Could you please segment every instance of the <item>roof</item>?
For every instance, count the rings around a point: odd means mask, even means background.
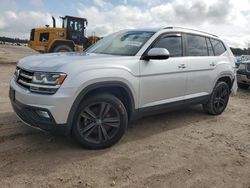
[[[218,38],[218,36],[207,32],[201,31],[194,29],[186,28],[182,27],[168,26],[169,27],[157,28],[149,28],[151,27],[145,28],[129,29],[127,30],[132,31],[141,31],[156,32],[164,30],[182,32],[186,32],[196,34],[204,35],[209,36],[214,38]]]
[[[153,32],[157,32],[161,30],[161,28],[152,28],[154,27],[150,28],[152,27],[148,27],[146,28],[140,28],[130,29],[126,29],[124,30],[133,31],[140,31]]]
[[[185,32],[189,32],[197,34],[205,35],[214,37],[218,38],[218,36],[210,33],[194,29],[182,27],[172,26],[167,26],[169,27],[165,27],[162,29],[171,30],[176,30]]]
[[[67,15],[63,17],[59,17],[63,19],[64,19],[68,17],[69,18],[77,19],[81,19],[87,21],[87,19],[85,18],[72,16]]]

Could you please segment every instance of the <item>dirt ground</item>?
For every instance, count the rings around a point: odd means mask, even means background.
[[[18,60],[19,59],[24,57],[28,55],[32,55],[37,54],[39,53],[29,48],[24,46],[20,46],[4,45],[0,45],[0,63],[8,64],[12,64],[17,62]]]
[[[8,83],[16,66],[10,63],[5,64],[2,55],[0,61],[0,187],[15,187],[19,188],[26,187],[98,187],[102,188],[111,187],[138,188],[195,187],[204,187],[249,188],[250,184],[250,91],[239,90],[237,96],[231,98],[226,110],[221,116],[211,116],[204,114],[200,106],[191,107],[186,109],[145,118],[135,122],[128,129],[125,135],[120,142],[111,148],[97,151],[86,150],[82,148],[72,140],[63,137],[55,136],[28,127],[18,120],[11,108],[8,97]],[[9,62],[16,62],[19,57],[35,53],[27,48],[21,47],[20,51],[15,46],[14,50],[10,47],[4,49],[0,46],[0,54],[14,54]],[[15,58],[15,51],[20,52]]]

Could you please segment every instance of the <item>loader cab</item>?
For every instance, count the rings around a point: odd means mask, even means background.
[[[87,19],[83,18],[68,16],[64,16],[66,17],[61,17],[63,21],[62,23],[62,27],[66,29],[67,36],[67,40],[70,40],[74,41],[75,44],[80,45],[86,45],[84,44],[88,42],[88,40],[86,37],[86,27],[88,23]]]

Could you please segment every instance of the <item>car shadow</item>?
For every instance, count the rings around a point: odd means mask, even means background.
[[[0,114],[0,131],[4,131],[11,125],[6,125],[7,123],[12,124],[12,130],[4,135],[0,135],[0,158],[7,161],[11,160],[17,163],[21,161],[29,163],[31,167],[33,162],[36,167],[42,169],[45,167],[53,169],[56,166],[66,162],[64,161],[71,162],[77,160],[86,160],[90,158],[100,156],[110,152],[115,152],[119,151],[119,148],[126,144],[133,145],[129,143],[148,138],[148,137],[169,131],[169,130],[181,128],[181,127],[191,125],[197,121],[209,119],[213,118],[213,116],[206,115],[202,110],[201,106],[194,106],[191,107],[171,112],[146,117],[131,123],[122,139],[116,144],[110,148],[99,150],[91,150],[85,149],[81,146],[73,139],[68,137],[51,134],[47,132],[39,131],[29,127],[20,122],[13,112],[2,114]],[[6,171],[7,175],[10,171],[8,170],[14,166],[12,163],[12,167],[4,168],[0,168],[2,171]],[[42,164],[37,164],[39,160],[43,160]],[[0,163],[0,167],[5,165]],[[7,148],[6,150],[2,150],[2,148]],[[15,158],[18,154],[18,159]],[[63,155],[63,161],[61,158]]]
[[[205,114],[202,109],[201,105],[196,105],[198,106],[193,106],[184,108],[182,109],[151,116],[145,117],[134,122],[130,125],[128,129],[128,133],[125,136],[128,142],[131,141],[145,138],[159,133],[166,132],[173,129],[182,128],[180,127],[191,125],[196,122],[202,120],[200,119],[204,120],[213,118],[213,116]]]
[[[127,142],[144,138],[173,129],[179,128],[193,123],[201,119],[208,119],[213,117],[204,113],[200,105],[189,107],[182,109],[178,110],[150,116],[139,119],[130,123],[124,136],[123,136],[122,142],[117,143],[119,144],[124,144]],[[49,142],[44,146],[53,150],[67,149],[66,148],[71,150],[75,149],[79,149],[84,150],[75,140],[70,137],[61,136],[56,134],[34,129],[29,127],[24,124],[11,112],[4,115],[0,115],[0,119],[5,119],[4,123],[0,121],[0,129],[5,129],[1,126],[8,123],[12,124],[12,129],[16,129],[9,135],[0,136],[0,145],[3,140],[25,139],[30,141],[26,144],[33,143],[31,144]]]

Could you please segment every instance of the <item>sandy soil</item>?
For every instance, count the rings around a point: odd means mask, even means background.
[[[85,150],[73,141],[67,138],[55,136],[27,127],[17,119],[10,106],[8,98],[8,83],[15,68],[13,64],[0,64],[0,187],[98,187],[103,188],[108,187],[141,188],[192,187],[215,187],[250,188],[250,90],[246,91],[239,90],[238,95],[231,98],[227,109],[221,116],[211,116],[204,114],[200,106],[192,107],[178,111],[149,117],[135,122],[130,126],[121,141],[113,147],[105,150],[95,151]]]
[[[27,47],[21,46],[4,45],[0,45],[0,63],[4,63],[7,64],[12,63],[16,63],[19,59],[24,57],[28,55],[38,54],[39,53]]]

